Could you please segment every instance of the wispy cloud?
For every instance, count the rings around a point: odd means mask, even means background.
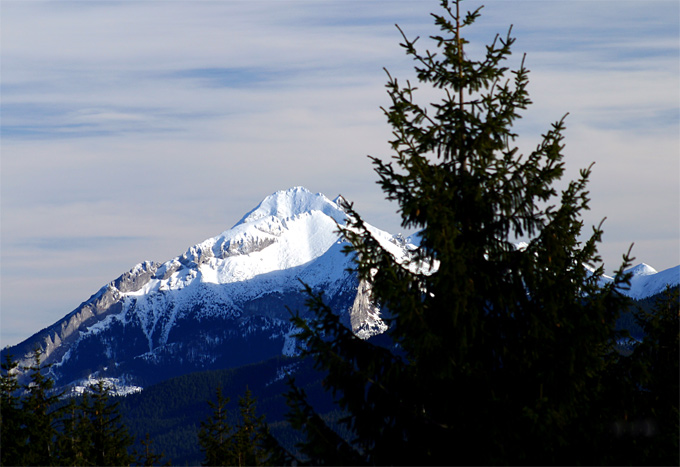
[[[245,68],[212,67],[210,68],[196,68],[181,70],[172,73],[168,73],[165,77],[189,80],[196,83],[201,86],[212,87],[245,88],[259,87],[276,84],[280,88],[284,83],[289,85],[293,83],[294,73],[288,70],[278,70],[265,67],[255,68]]]
[[[51,236],[47,237],[28,237],[19,242],[16,246],[19,248],[28,248],[42,250],[71,251],[78,250],[88,250],[100,248],[124,248],[132,242],[139,242],[146,239],[142,237],[124,236],[95,236],[73,237],[58,237]],[[6,248],[11,246],[5,246]]]

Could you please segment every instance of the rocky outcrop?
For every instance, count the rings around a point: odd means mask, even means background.
[[[157,271],[161,264],[154,262],[146,261],[139,264],[129,271],[123,274],[109,285],[123,293],[134,292],[140,290],[151,278],[155,277]]]
[[[363,339],[368,338],[385,331],[387,327],[380,317],[380,310],[373,300],[370,285],[366,280],[361,280],[358,286],[356,295],[349,312],[351,327],[354,334]]]

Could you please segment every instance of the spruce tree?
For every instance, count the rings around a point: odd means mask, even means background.
[[[227,407],[230,399],[223,396],[221,386],[216,389],[216,402],[208,401],[209,405],[213,409],[212,413],[205,421],[201,422],[201,428],[198,435],[201,449],[205,454],[205,459],[202,465],[211,466],[216,466],[235,465],[231,461],[234,450],[233,430],[229,422]]]
[[[350,245],[358,278],[369,283],[373,300],[381,307],[392,346],[377,346],[350,333],[319,295],[311,293],[308,304],[315,318],[309,321],[294,316],[303,350],[326,375],[323,381],[347,416],[342,421],[352,435],[348,440],[332,435],[299,391],[289,392],[290,419],[310,435],[299,447],[311,464],[355,463],[378,464],[514,464],[597,463],[607,459],[612,423],[620,412],[605,397],[617,359],[613,357],[617,333],[613,326],[625,300],[618,290],[628,282],[623,270],[631,263],[627,254],[613,281],[605,286],[598,281],[604,270],[596,248],[602,237],[601,225],[584,234],[581,217],[589,202],[587,186],[592,167],[586,168],[558,194],[555,184],[564,176],[564,118],[552,124],[532,153],[520,154],[513,125],[529,105],[528,72],[523,58],[514,71],[506,66],[514,40],[509,33],[495,38],[480,57],[469,56],[463,33],[480,16],[480,9],[462,14],[459,1],[441,1],[442,12],[431,15],[442,33],[430,37],[438,50],[420,52],[404,33],[402,47],[415,62],[417,81],[441,95],[441,101],[419,105],[417,88],[388,75],[387,89],[392,105],[383,110],[392,129],[392,161],[370,157],[387,198],[398,203],[403,228],[417,228],[419,245],[408,261],[399,263],[372,235],[350,203],[344,203],[349,222],[340,228]],[[525,246],[517,247],[518,238],[526,239]]]
[[[17,370],[18,364],[8,352],[5,356],[5,361],[1,363],[0,382],[0,465],[17,465],[21,464],[22,449],[25,444],[25,436],[21,428],[23,424],[23,412],[21,408],[21,399],[19,395],[20,387],[17,377]]]
[[[82,408],[85,417],[84,424],[90,431],[87,441],[87,452],[85,459],[88,464],[102,466],[112,466],[129,465],[134,459],[130,452],[134,439],[129,434],[127,428],[122,421],[122,417],[118,411],[118,402],[111,399],[110,389],[102,379],[89,386],[90,393],[84,396],[82,400]]]
[[[91,424],[82,407],[87,404],[88,397],[86,393],[81,398],[79,402],[76,397],[70,397],[63,409],[60,427],[60,435],[57,441],[56,449],[59,465],[68,465],[72,466],[83,465],[87,465],[93,463],[91,453],[91,441],[92,429]]]
[[[62,411],[57,404],[61,395],[53,392],[54,381],[46,375],[50,365],[45,365],[42,360],[42,351],[38,348],[34,353],[34,363],[23,370],[29,373],[29,383],[24,385],[25,395],[22,400],[21,409],[23,413],[22,419],[23,423],[16,435],[26,443],[22,447],[22,465],[57,465],[58,461],[55,447],[59,433],[57,429]]]
[[[141,443],[143,447],[143,452],[137,454],[137,461],[136,465],[145,466],[163,465],[167,466],[171,465],[171,461],[166,461],[161,464],[164,458],[164,453],[159,454],[155,452],[152,448],[153,441],[151,439],[149,433],[147,433],[144,440]]]
[[[243,466],[268,465],[271,455],[264,447],[265,440],[270,436],[268,428],[266,424],[264,415],[257,415],[257,403],[249,388],[246,388],[244,395],[239,398],[239,405],[240,421],[235,434],[234,465]]]

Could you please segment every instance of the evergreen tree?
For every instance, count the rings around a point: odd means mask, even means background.
[[[212,414],[205,421],[201,423],[201,428],[198,435],[201,448],[205,453],[205,459],[202,465],[211,466],[218,466],[233,465],[235,464],[231,461],[234,450],[233,430],[228,420],[228,412],[226,407],[230,400],[228,397],[223,397],[221,385],[216,389],[216,402],[208,401],[210,406],[213,410]]]
[[[2,405],[2,438],[1,443],[2,465],[129,465],[134,459],[128,452],[133,440],[129,435],[117,410],[118,403],[111,401],[109,389],[102,380],[90,387],[80,398],[71,398],[65,402],[61,401],[63,394],[53,391],[54,381],[46,375],[49,365],[43,365],[41,352],[38,348],[34,353],[34,364],[23,369],[28,372],[29,382],[22,386],[17,382],[17,365],[8,354],[2,366],[2,375],[0,379],[0,393]]]
[[[88,441],[86,449],[85,462],[90,465],[109,466],[129,465],[134,461],[133,457],[129,451],[133,443],[133,439],[129,434],[127,428],[122,422],[122,418],[118,410],[118,402],[111,400],[110,389],[102,379],[89,387],[91,394],[85,394],[81,402],[84,415],[83,426],[89,429]]]
[[[234,456],[236,459],[235,465],[241,466],[250,465],[262,465],[262,460],[258,455],[258,448],[266,433],[260,428],[264,427],[264,416],[256,416],[256,402],[249,388],[246,388],[245,395],[239,398],[239,411],[241,419],[234,436],[235,440],[235,445]]]
[[[166,466],[171,465],[170,461],[166,461],[165,463],[161,464],[164,457],[163,453],[159,454],[155,453],[152,448],[153,441],[150,438],[150,436],[147,432],[145,439],[141,443],[143,447],[143,452],[138,455],[137,465],[143,466],[166,465]]]
[[[359,280],[369,283],[373,300],[382,308],[392,346],[379,347],[352,334],[318,295],[311,293],[307,304],[316,318],[308,322],[295,315],[304,353],[313,357],[317,368],[326,371],[324,382],[348,416],[341,421],[353,435],[349,440],[333,436],[299,391],[289,392],[290,420],[309,435],[300,448],[311,464],[345,463],[394,464],[598,463],[607,458],[612,423],[621,409],[605,399],[614,364],[615,320],[626,299],[616,291],[629,280],[622,271],[631,263],[627,254],[612,283],[603,286],[598,281],[604,270],[596,249],[602,234],[600,225],[582,240],[582,212],[588,209],[589,166],[559,194],[553,185],[563,177],[564,119],[555,122],[532,153],[520,155],[512,125],[529,105],[528,74],[523,59],[515,71],[505,67],[514,38],[497,36],[478,59],[469,56],[462,32],[479,18],[480,10],[461,14],[459,1],[443,1],[441,14],[432,14],[442,34],[432,37],[438,52],[418,52],[415,41],[403,35],[405,52],[415,60],[417,81],[437,91],[442,100],[428,105],[417,104],[417,88],[388,75],[387,89],[392,105],[384,111],[393,132],[391,162],[371,157],[386,198],[398,202],[403,228],[418,228],[419,245],[408,261],[399,263],[371,234],[350,203],[344,203],[349,223],[340,229],[349,242]],[[517,238],[526,238],[526,247],[516,247]]]
[[[17,379],[17,371],[18,363],[14,360],[8,352],[5,356],[5,361],[0,364],[1,368],[0,377],[0,465],[17,465],[21,464],[22,447],[26,444],[21,428],[23,424],[23,412],[21,409],[21,400],[19,396],[20,385]]]
[[[234,436],[235,440],[234,465],[245,466],[281,465],[286,459],[286,453],[271,434],[265,419],[265,415],[257,415],[257,402],[249,388],[246,388],[244,395],[239,398],[239,411],[241,419]]]
[[[90,454],[91,435],[92,433],[91,424],[84,414],[83,406],[87,404],[88,397],[85,393],[79,403],[75,397],[71,397],[63,408],[63,416],[61,420],[60,436],[57,441],[56,449],[59,465],[77,466],[82,465],[89,465],[93,462],[87,462],[92,457]]]
[[[302,432],[306,441],[298,444],[298,448],[302,451],[310,465],[336,465],[340,466],[353,465],[361,465],[365,463],[361,455],[355,451],[349,442],[328,426],[308,402],[306,392],[302,389],[296,386],[294,380],[290,379],[289,384],[291,388],[287,395],[287,401],[291,409],[286,416],[292,428]],[[336,317],[327,306],[323,306],[319,309],[311,308],[331,320]],[[323,301],[317,296],[317,302],[323,305]],[[297,463],[304,465],[298,458]]]
[[[42,361],[42,351],[38,348],[34,353],[34,364],[23,369],[29,372],[30,382],[23,387],[26,394],[22,401],[23,423],[17,434],[20,439],[25,440],[25,444],[22,448],[22,458],[21,465],[58,465],[55,449],[56,442],[59,434],[57,428],[61,414],[57,404],[61,394],[57,394],[52,391],[54,381],[45,374],[50,365],[44,365]]]

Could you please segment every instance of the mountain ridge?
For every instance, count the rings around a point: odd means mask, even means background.
[[[323,291],[328,302],[340,315],[343,322],[362,338],[369,338],[387,329],[379,310],[371,301],[370,288],[347,272],[352,259],[341,251],[346,243],[337,230],[347,219],[337,199],[331,200],[320,193],[313,194],[301,186],[272,193],[239,220],[233,227],[188,248],[183,254],[163,263],[143,261],[105,285],[78,307],[53,324],[5,351],[12,353],[24,365],[29,365],[34,347],[40,348],[58,386],[76,385],[93,377],[108,377],[133,387],[140,387],[174,375],[226,366],[236,366],[279,355],[293,355],[295,351],[294,330],[289,321],[289,309],[305,312],[301,281],[318,291]],[[633,273],[630,290],[624,292],[634,298],[643,298],[662,291],[666,284],[677,285],[680,281],[680,266],[659,273],[644,263],[629,270]],[[367,225],[372,234],[398,259],[405,259],[418,242]]]

